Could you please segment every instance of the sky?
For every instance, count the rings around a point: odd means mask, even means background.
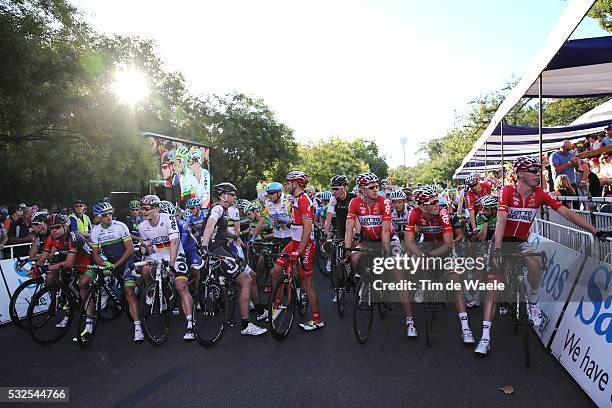
[[[313,0],[309,1],[263,0],[188,1],[184,0],[71,0],[93,27],[106,34],[136,35],[156,40],[159,54],[168,69],[181,71],[186,78],[189,90],[193,95],[222,94],[237,91],[263,98],[280,120],[294,130],[298,141],[309,142],[336,136],[349,140],[359,137],[377,142],[391,167],[404,164],[404,156],[400,139],[407,138],[405,149],[406,165],[416,165],[419,143],[443,136],[469,108],[469,102],[483,93],[499,89],[514,76],[519,79],[541,47],[568,3],[563,0],[515,0],[511,1],[469,0],[424,1],[420,0]],[[591,18],[586,18],[571,38],[581,38],[606,35]]]

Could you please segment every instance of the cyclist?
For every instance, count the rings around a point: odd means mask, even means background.
[[[196,239],[201,239],[205,227],[204,220],[206,218],[206,214],[202,210],[202,200],[196,196],[195,198],[191,198],[187,201],[186,205],[189,211],[189,215],[188,215],[186,220],[190,226],[193,234]]]
[[[273,223],[269,215],[264,215],[255,204],[251,204],[245,208],[245,212],[247,216],[255,226],[251,230],[251,234],[248,242],[254,242],[257,238],[269,239],[273,239],[273,230],[274,228]]]
[[[354,227],[357,220],[361,226],[361,241],[355,245],[361,248],[368,248],[368,243],[378,243],[382,244],[383,257],[389,257],[392,253],[392,247],[397,248],[394,252],[401,253],[401,246],[393,228],[391,220],[391,201],[387,198],[378,194],[379,190],[378,177],[372,172],[358,174],[356,181],[359,188],[360,196],[352,199],[350,203],[346,219],[345,236],[345,247],[352,247]],[[408,337],[416,337],[417,334],[412,314],[412,307],[407,293],[403,290],[400,294],[400,300],[404,309],[407,332]],[[347,259],[350,258],[353,269],[357,268],[361,257],[358,251],[351,254],[347,253]],[[401,277],[399,271],[395,271],[395,276],[398,281]]]
[[[50,233],[47,224],[48,218],[48,214],[43,212],[36,212],[32,217],[30,225],[32,232],[34,236],[33,243],[29,251],[29,260],[35,260],[42,252],[44,243],[48,237]]]
[[[215,202],[208,215],[202,240],[202,250],[204,254],[208,253],[229,258],[236,259],[236,255],[232,253],[228,245],[228,239],[236,239],[237,235],[229,233],[227,226],[227,208],[233,205],[236,195],[236,188],[232,183],[225,182],[212,186]],[[241,317],[241,334],[257,336],[265,333],[267,329],[259,327],[252,323],[249,318],[249,305],[250,297],[254,299],[257,320],[264,320],[269,315],[259,300],[257,288],[253,283],[254,273],[247,264],[243,269],[236,262],[224,261],[221,265],[225,273],[229,274],[241,288],[239,302]]]
[[[480,202],[482,198],[490,195],[493,187],[491,181],[482,181],[480,176],[477,172],[473,172],[467,176],[465,181],[467,189],[466,190],[465,203],[469,213],[469,220],[468,227],[471,227],[470,231],[476,231],[476,221],[475,219],[476,215],[481,208]]]
[[[78,283],[82,300],[87,296],[87,289],[91,281],[91,275],[86,274],[88,267],[92,262],[91,258],[93,251],[91,247],[83,235],[77,232],[70,231],[70,225],[67,217],[62,214],[52,214],[48,220],[50,234],[45,241],[43,245],[43,252],[36,262],[33,269],[36,270],[42,266],[51,254],[55,254],[55,262],[48,266],[47,270],[46,281],[47,286],[56,282],[57,273],[62,270],[68,270],[77,264],[76,271],[80,276]],[[93,319],[87,319],[86,324],[86,330],[89,334],[93,331]],[[65,327],[70,317],[66,316],[56,327]]]
[[[291,171],[286,175],[287,190],[294,198],[294,203],[291,210],[291,242],[283,248],[282,252],[289,254],[289,260],[297,261],[301,255],[304,259],[303,264],[304,268],[298,262],[298,270],[312,309],[312,320],[299,325],[306,331],[316,330],[325,326],[320,314],[318,299],[313,280],[313,261],[314,249],[313,231],[314,209],[311,201],[305,190],[310,177],[302,171]],[[286,258],[279,257],[271,271],[272,283],[273,288],[280,276],[281,271],[289,265]],[[272,319],[276,318],[278,311],[277,307],[273,312]],[[278,300],[274,299],[275,305],[278,307]]]
[[[198,244],[192,233],[188,223],[183,220],[177,219],[177,222],[180,233],[180,239],[190,270],[190,276],[192,279],[195,290],[197,291],[200,279],[200,270],[203,265],[202,259],[198,249]],[[160,213],[171,215],[176,217],[176,207],[168,201],[162,200],[159,205]]]
[[[430,187],[426,186],[415,190],[412,195],[418,205],[411,210],[406,226],[404,239],[407,250],[419,257],[440,257],[453,255],[453,244],[454,230],[451,222],[451,218],[446,209],[442,208],[439,204],[438,194]],[[475,342],[470,329],[466,309],[461,290],[455,290],[454,295],[456,307],[461,326],[461,337],[464,344],[471,344]],[[417,230],[421,231],[427,247],[427,252],[420,248],[414,240],[414,235]],[[448,275],[451,281],[459,281],[459,275],[453,270],[448,270]]]
[[[390,197],[393,208],[392,210],[391,219],[394,230],[400,232],[405,230],[405,226],[407,222],[408,218],[409,210],[406,205],[406,197],[405,193],[401,190],[391,192]],[[400,234],[399,238],[403,241],[403,234]]]
[[[273,241],[280,244],[284,249],[291,241],[292,232],[290,228],[291,226],[291,213],[289,201],[283,197],[283,187],[281,183],[277,182],[272,182],[266,186],[266,191],[268,199],[265,209],[273,223]],[[256,227],[252,235],[255,236],[262,230]]]
[[[130,213],[125,219],[125,223],[128,227],[132,240],[137,242],[139,239],[138,230],[138,226],[144,219],[140,212],[140,200],[131,200],[129,203],[129,207]]]
[[[513,171],[516,177],[516,182],[505,186],[500,190],[496,225],[494,235],[494,248],[491,254],[493,268],[487,278],[493,280],[502,280],[499,272],[502,262],[501,243],[514,243],[518,252],[524,253],[529,251],[526,243],[529,236],[530,229],[538,210],[544,203],[571,222],[599,237],[600,232],[580,215],[565,207],[539,185],[540,180],[541,166],[539,159],[535,156],[520,156],[513,161]],[[528,274],[526,281],[528,299],[528,317],[532,324],[537,327],[541,324],[541,310],[538,304],[539,289],[542,270],[539,257],[525,258]],[[477,354],[486,355],[490,349],[490,331],[496,307],[495,299],[496,291],[489,291],[486,296],[483,312],[483,328],[482,337],[475,350]]]
[[[92,229],[91,238],[93,253],[93,259],[95,263],[112,271],[118,276],[123,285],[125,295],[134,324],[134,342],[141,343],[144,337],[139,316],[139,310],[135,292],[135,282],[131,268],[134,263],[134,250],[131,235],[128,228],[124,223],[112,219],[114,209],[109,202],[101,202],[93,206],[92,213],[100,218],[100,223]],[[107,258],[106,262],[101,256],[101,252]]]
[[[165,261],[169,262],[169,272],[175,276],[175,286],[181,299],[181,305],[187,321],[187,332],[182,338],[187,341],[191,341],[195,339],[192,314],[193,300],[188,290],[188,269],[185,254],[180,239],[180,233],[176,218],[172,215],[160,213],[160,198],[155,195],[146,195],[141,200],[141,209],[145,219],[139,226],[139,234],[142,240],[142,245],[149,254],[144,260]],[[146,280],[150,278],[151,266],[144,266],[142,272]]]

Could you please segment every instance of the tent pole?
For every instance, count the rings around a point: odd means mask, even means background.
[[[538,126],[539,142],[539,160],[542,160],[543,146],[543,138],[542,134],[543,122],[543,117],[542,94],[542,73],[540,73],[538,82],[539,84],[539,104],[538,102],[539,108]],[[544,186],[543,173],[542,171],[540,174],[540,186]]]
[[[502,174],[502,184],[504,184],[505,179],[505,175],[504,156],[504,143],[503,124],[503,118],[500,122],[500,126],[501,144],[501,154]]]
[[[485,141],[485,173],[488,169],[488,165],[487,167],[488,159],[488,142]]]

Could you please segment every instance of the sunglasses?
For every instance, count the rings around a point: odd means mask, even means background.
[[[137,209],[132,209],[129,211],[136,212],[140,211],[140,208],[135,208]]]
[[[331,190],[334,191],[338,191],[342,189],[342,187],[331,187]]]
[[[42,223],[34,222],[30,224],[32,225],[30,226],[35,227],[39,227],[43,225]]]
[[[477,186],[479,183],[472,183],[474,184],[470,184],[469,187],[469,188],[473,188]]]
[[[229,195],[233,197],[236,197],[236,194],[232,192],[229,192],[225,194]]]
[[[423,204],[427,205],[439,205],[439,201],[437,200],[433,201],[430,201]]]
[[[536,167],[531,167],[533,168],[524,169],[523,171],[527,172],[531,174],[539,174],[541,171],[541,169]]]
[[[142,205],[141,210],[145,212],[150,211],[154,208],[153,207],[147,206],[143,206]]]
[[[100,215],[102,217],[108,216],[112,216],[113,214],[113,212],[107,212]]]
[[[50,229],[53,230],[59,230],[65,227],[62,225],[53,225],[55,226],[50,226]]]
[[[372,186],[367,186],[366,189],[369,190],[378,190],[381,188],[377,185],[370,185]]]
[[[73,207],[83,207],[86,205],[82,204],[78,204]]]

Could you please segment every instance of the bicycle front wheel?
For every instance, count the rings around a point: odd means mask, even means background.
[[[165,342],[171,330],[172,322],[171,300],[166,291],[160,291],[157,282],[151,282],[146,288],[141,300],[142,312],[142,322],[145,333],[148,339],[153,345],[158,346]]]
[[[27,311],[33,297],[44,285],[44,279],[40,277],[29,279],[19,285],[11,297],[9,305],[9,315],[14,325],[21,329],[26,329],[25,318],[27,315]],[[20,315],[24,317],[24,321],[20,319]]]
[[[280,341],[284,340],[291,330],[295,316],[296,303],[295,288],[291,279],[286,276],[278,281],[274,288],[268,309],[270,326],[272,334],[274,339]]]
[[[200,284],[194,303],[193,316],[193,322],[196,338],[201,345],[207,347],[211,346],[220,341],[224,333],[226,324],[229,319],[229,304],[225,288],[216,282],[211,281]]]
[[[355,296],[355,300],[353,322],[354,333],[356,338],[359,343],[363,344],[367,342],[370,335],[374,309],[373,296],[373,290],[372,283],[366,279],[362,279],[357,288]]]
[[[34,295],[28,308],[27,319],[27,328],[30,336],[37,344],[46,345],[54,343],[60,340],[67,332],[71,325],[76,304],[75,300],[66,288],[57,288],[57,286],[46,286],[39,291]]]

